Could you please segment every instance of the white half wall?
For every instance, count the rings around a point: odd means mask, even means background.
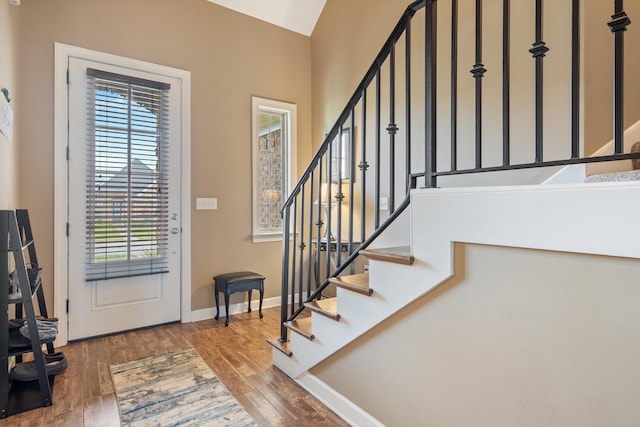
[[[428,269],[441,264],[428,249],[434,238],[448,237],[454,258],[453,275],[427,294],[310,370],[322,383],[384,425],[485,426],[635,426],[640,415],[637,399],[640,394],[640,323],[639,248],[640,184],[606,184],[426,190],[414,192],[412,207],[413,249],[417,262]],[[422,280],[426,288],[433,285],[427,280]]]

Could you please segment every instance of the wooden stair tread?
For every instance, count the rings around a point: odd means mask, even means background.
[[[305,302],[304,306],[315,312],[337,321],[341,318],[337,311],[337,298],[327,298],[329,299],[316,300],[309,302]]]
[[[284,354],[288,357],[291,357],[293,353],[292,352],[289,348],[289,342],[280,342],[278,338],[273,338],[275,339],[268,339],[265,341]]]
[[[290,321],[284,323],[285,327],[286,327],[310,340],[314,340],[314,336],[312,332],[312,320],[311,316],[306,318],[300,318]]]
[[[412,265],[415,259],[411,253],[411,248],[408,246],[401,246],[397,247],[374,249],[367,249],[359,251],[360,254],[370,259],[395,263],[406,265]]]
[[[369,288],[369,273],[362,273],[364,274],[359,274],[344,276],[339,276],[336,278],[330,278],[330,282],[336,285],[336,286],[351,290],[365,295],[369,296],[373,293],[373,289]]]

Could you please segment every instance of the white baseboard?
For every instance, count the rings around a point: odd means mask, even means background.
[[[195,310],[191,312],[191,317],[190,321],[194,322],[211,319],[215,318],[216,311],[215,307],[205,309]],[[248,308],[247,302],[241,302],[243,303],[230,304],[229,309],[230,315],[246,312]],[[281,296],[263,299],[263,309],[267,308],[276,307],[281,305]],[[226,317],[226,312],[222,299],[220,302],[220,317]],[[251,306],[252,310],[258,310],[259,306],[259,300],[251,300]]]
[[[344,396],[312,374],[305,372],[294,380],[301,386],[350,425],[362,427],[384,427],[384,424],[379,421]]]

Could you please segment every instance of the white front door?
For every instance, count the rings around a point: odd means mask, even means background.
[[[181,297],[180,244],[181,223],[180,200],[181,154],[180,79],[73,57],[69,57],[68,100],[69,109],[68,202],[68,340],[75,340],[180,320]],[[156,92],[161,93],[162,101],[154,100]]]

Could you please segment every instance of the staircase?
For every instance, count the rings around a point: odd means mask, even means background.
[[[397,269],[409,271],[415,261],[408,246],[391,248],[362,250],[361,254],[369,259],[369,273],[339,276],[329,279],[336,288],[336,297],[309,301],[304,304],[309,316],[286,322],[285,326],[292,332],[290,342],[283,345],[276,340],[268,340],[278,351],[274,353],[274,364],[292,378],[295,378],[390,316],[425,292],[424,288],[402,280],[404,274]],[[389,269],[387,264],[396,264],[395,268]],[[388,279],[389,275],[397,275],[397,279]]]
[[[513,393],[524,400],[533,393],[546,393],[535,385],[551,383],[566,387],[555,376],[560,366],[567,366],[567,372],[586,379],[588,372],[573,373],[576,354],[583,365],[606,363],[598,350],[601,341],[586,341],[590,348],[572,347],[561,319],[581,315],[598,325],[598,334],[611,335],[619,346],[626,347],[627,339],[619,340],[619,315],[627,310],[635,318],[633,303],[617,308],[610,305],[613,295],[601,294],[592,301],[589,294],[580,294],[583,282],[571,282],[571,275],[548,279],[535,263],[542,252],[553,258],[569,254],[589,254],[585,261],[593,275],[598,275],[600,263],[611,262],[615,270],[623,259],[640,259],[637,238],[640,228],[633,214],[640,209],[640,185],[629,183],[499,187],[480,189],[419,189],[412,196],[411,216],[425,218],[422,222],[412,221],[412,253],[403,248],[369,250],[369,275],[341,276],[331,281],[347,283],[347,288],[338,287],[336,297],[307,303],[303,315],[311,315],[301,322],[299,317],[283,352],[274,349],[272,363],[354,426],[418,425],[414,422],[403,424],[391,415],[393,408],[377,408],[372,397],[355,405],[340,387],[323,383],[321,372],[328,366],[354,367],[343,374],[344,382],[361,382],[365,390],[379,383],[380,389],[359,392],[360,396],[384,395],[399,384],[398,397],[387,396],[390,406],[396,409],[405,387],[420,385],[430,393],[422,397],[432,408],[441,387],[450,395],[465,394],[466,404],[481,401],[490,408],[493,395],[479,396],[472,391],[487,387],[500,393],[502,403],[510,391],[499,388],[499,384],[513,385],[514,375],[527,377],[538,371],[539,380],[523,381]],[[535,255],[518,274],[543,276],[538,286],[518,292],[519,280],[517,273],[502,289],[503,294],[483,293],[455,285],[468,275],[461,257],[454,259],[454,243],[478,245],[490,248],[523,248]],[[559,319],[548,319],[550,303],[519,313],[518,309],[506,310],[514,319],[505,318],[493,328],[493,335],[485,336],[487,329],[484,318],[478,315],[501,300],[519,294],[518,304],[536,297],[553,280],[557,293]],[[412,324],[407,332],[401,312],[409,306],[429,312],[434,306],[438,314],[430,323]],[[479,310],[446,314],[442,308],[452,293],[460,295]],[[497,376],[489,383],[476,383],[465,377],[467,366],[478,360],[476,371],[482,373],[483,363],[495,363],[484,367]],[[509,418],[513,423],[498,423],[506,414],[499,411],[484,416],[476,425],[519,425],[516,418]],[[437,426],[465,416],[461,414],[421,414]],[[449,384],[429,384],[436,372],[459,372]],[[380,348],[381,335],[385,337],[386,353],[354,351],[353,344],[356,339],[359,346]],[[382,357],[380,363],[366,362],[366,369],[353,366],[354,354],[373,358]],[[510,334],[519,336],[528,346],[530,340],[537,343],[531,347],[510,349]],[[628,214],[611,223],[609,207],[614,205]],[[437,359],[442,344],[457,356],[456,360]],[[509,269],[496,258],[495,282]],[[609,391],[594,389],[590,402],[594,405]],[[610,368],[600,373],[617,377],[626,375],[626,370]],[[616,297],[639,299],[640,293],[629,289]],[[617,291],[619,279],[612,275],[606,284]],[[388,366],[390,354],[402,359],[399,366]],[[389,325],[401,335],[397,340],[384,331]],[[469,335],[452,349],[452,345],[461,331]],[[541,329],[548,324],[544,332],[529,336],[527,328]],[[448,410],[463,404],[461,400],[448,400]],[[501,366],[506,353],[520,355]],[[524,359],[534,371],[518,370]],[[591,336],[591,331],[578,329],[572,334]],[[413,406],[413,419],[421,413],[420,407]],[[638,330],[629,323],[629,332],[633,337]],[[330,357],[323,369],[316,366]],[[606,233],[596,232],[606,223]],[[545,342],[554,342],[555,347],[545,347]],[[537,412],[549,413],[549,406]],[[551,367],[542,364],[551,358]],[[470,425],[453,421],[450,425]],[[555,330],[565,330],[556,337]],[[571,412],[568,405],[562,413]],[[494,341],[502,336],[507,341]]]
[[[281,210],[284,223],[282,268],[281,335],[268,341],[273,347],[273,364],[302,384],[312,368],[421,297],[430,292],[453,274],[453,242],[528,248],[614,256],[638,256],[630,246],[617,252],[616,241],[605,250],[589,241],[590,228],[607,216],[603,211],[584,223],[578,213],[595,211],[600,207],[586,202],[581,210],[570,207],[552,215],[540,206],[560,206],[574,188],[503,188],[446,190],[442,187],[472,186],[490,176],[489,185],[540,184],[551,176],[557,167],[640,158],[640,153],[625,153],[621,123],[616,120],[611,151],[590,157],[579,156],[580,92],[572,91],[567,104],[572,110],[568,145],[547,156],[544,134],[543,93],[543,66],[546,50],[542,35],[542,5],[536,1],[535,15],[536,37],[532,42],[530,67],[535,69],[533,135],[517,135],[518,129],[509,130],[510,116],[518,111],[509,103],[508,86],[519,83],[510,76],[508,57],[497,64],[482,64],[475,57],[466,61],[474,65],[471,74],[452,65],[449,80],[453,99],[435,99],[439,82],[435,72],[437,38],[455,41],[460,34],[436,34],[436,14],[450,13],[451,32],[458,32],[457,8],[435,10],[435,0],[419,0],[409,5]],[[499,133],[483,140],[482,77],[486,69],[501,70],[506,95],[502,99],[503,120]],[[439,140],[436,130],[441,122],[437,112],[439,101],[451,109],[450,128],[474,127],[471,123],[457,124],[455,111],[460,103],[475,113],[475,128],[471,140],[451,134],[451,140]],[[570,49],[559,56],[570,58],[569,75],[573,87],[580,87],[580,2],[573,1],[565,21],[572,23]],[[622,115],[624,77],[616,73],[612,108],[615,116]],[[616,1],[615,43],[621,45],[626,23],[622,2]],[[520,29],[505,7],[502,31],[505,39]],[[458,95],[458,77],[465,75],[474,81],[474,94]],[[422,67],[424,88],[418,97],[411,87],[416,78],[407,72]],[[411,33],[411,21],[423,18],[426,31],[418,37]],[[482,29],[466,33],[481,51]],[[617,48],[612,67],[622,67],[624,51]],[[498,151],[499,165],[482,157]],[[512,218],[529,218],[528,230]],[[515,151],[535,153],[531,161]],[[576,190],[576,199],[590,199],[580,190]],[[503,209],[485,209],[486,202]],[[413,56],[417,44],[423,56]],[[523,147],[521,140],[532,141],[532,146]],[[396,55],[404,61],[399,72]],[[318,253],[323,238],[326,252]],[[361,270],[362,263],[369,263],[368,271]],[[461,158],[464,150],[472,158]],[[530,105],[523,114],[530,116]]]

